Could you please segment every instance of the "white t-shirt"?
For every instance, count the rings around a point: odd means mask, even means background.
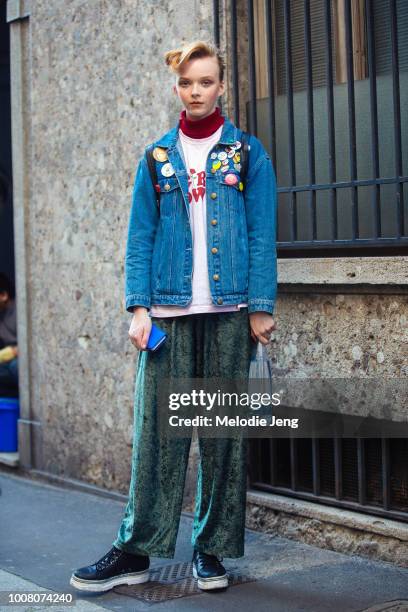
[[[206,312],[210,313],[236,311],[248,304],[244,303],[236,305],[216,306],[212,301],[208,273],[207,246],[206,201],[206,163],[209,152],[220,140],[223,125],[208,137],[197,139],[186,136],[180,128],[179,135],[188,171],[188,177],[190,218],[193,241],[192,301],[186,306],[162,305],[152,305],[150,315],[160,317],[178,316],[195,313]]]

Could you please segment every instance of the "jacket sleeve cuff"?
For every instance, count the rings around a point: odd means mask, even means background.
[[[248,299],[248,313],[260,311],[267,312],[272,315],[274,310],[275,302],[274,300],[260,299]]]
[[[125,307],[128,312],[133,313],[133,308],[137,306],[141,306],[150,309],[151,305],[151,297],[143,294],[132,294],[126,296],[125,303]]]

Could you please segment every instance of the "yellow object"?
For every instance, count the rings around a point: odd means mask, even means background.
[[[5,363],[10,361],[15,358],[15,354],[13,348],[12,349],[11,345],[0,350],[0,363]]]
[[[153,151],[153,156],[156,161],[162,162],[167,161],[168,157],[167,155],[167,151],[164,149],[159,147],[155,147]]]
[[[244,187],[243,183],[241,182],[239,182],[239,190],[242,191],[243,191]]]

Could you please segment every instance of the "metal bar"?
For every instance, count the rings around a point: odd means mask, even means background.
[[[232,67],[231,65],[232,73],[233,108],[235,125],[240,126],[240,106],[239,89],[238,66],[238,46],[237,23],[237,11],[236,0],[231,0],[230,7],[231,35]]]
[[[342,467],[342,440],[338,438],[334,438],[334,461],[335,483],[335,495],[336,499],[340,500],[343,495],[343,490]]]
[[[250,104],[249,113],[249,130],[252,134],[257,135],[257,120],[256,97],[256,77],[255,56],[254,23],[253,0],[248,0],[247,4],[248,18],[248,66],[249,88],[249,100]]]
[[[249,479],[248,484],[250,485],[257,480],[256,475],[253,468],[255,452],[254,454],[254,440],[250,440],[248,446],[248,453],[247,472],[247,476]]]
[[[343,188],[374,185],[389,184],[394,184],[397,182],[403,183],[408,182],[408,177],[398,177],[394,178],[362,179],[351,181],[332,183],[324,183],[308,185],[301,185],[285,187],[279,187],[278,191],[283,193],[287,192],[306,191],[312,189],[316,190],[321,189],[329,189],[333,187],[338,188]]]
[[[216,46],[218,47],[220,43],[220,32],[219,11],[219,0],[213,0],[213,23],[214,41]]]
[[[314,184],[316,179],[315,166],[315,152],[314,129],[313,83],[311,36],[310,9],[310,0],[304,0],[304,33],[305,51],[306,73],[306,92],[307,106],[308,160],[309,179],[310,183]],[[317,237],[316,202],[316,192],[310,189],[308,201],[309,212],[312,230],[312,238],[314,241]]]
[[[261,439],[256,445],[256,451],[257,456],[255,470],[256,468],[256,473],[258,473],[262,479],[262,464],[263,466],[262,459],[262,454]]]
[[[250,440],[250,451],[249,456],[250,458],[248,468],[249,477],[251,483],[263,479],[261,471],[262,461],[260,444],[260,440]]]
[[[272,4],[273,0],[265,0],[266,27],[267,49],[267,63],[268,85],[268,136],[269,148],[275,172],[277,173],[276,140],[275,109],[274,73],[274,63],[272,23]]]
[[[291,29],[290,6],[290,0],[284,0],[284,20],[285,42],[285,56],[286,78],[287,111],[288,117],[288,144],[289,166],[289,172],[290,182],[292,186],[296,185],[295,149],[294,124],[293,93],[292,63],[291,48]],[[295,192],[291,192],[290,204],[291,236],[292,240],[297,239],[297,218],[296,197]]]
[[[276,466],[277,452],[276,442],[274,438],[270,438],[269,443],[270,475],[271,473],[270,483],[272,486],[276,485],[277,479],[277,470]]]
[[[346,59],[347,75],[348,107],[349,143],[350,176],[352,181],[356,180],[357,176],[356,145],[355,97],[354,92],[353,44],[352,39],[352,26],[350,0],[345,0],[344,4],[345,26]],[[359,236],[358,201],[358,197],[357,186],[352,186],[351,191],[352,221],[352,235],[354,239]]]
[[[328,147],[329,175],[331,184],[336,183],[336,161],[335,138],[334,102],[333,83],[333,62],[332,39],[331,6],[331,0],[326,0],[324,4],[325,36],[326,81],[327,103],[328,141]],[[337,239],[338,235],[337,204],[337,193],[335,188],[331,188],[329,192],[331,229],[331,234],[334,239]]]
[[[213,0],[213,29],[214,43],[218,48],[220,44],[220,32],[219,9],[219,0]],[[223,102],[222,97],[219,97],[218,104],[222,112]]]
[[[380,173],[379,156],[378,114],[377,97],[376,72],[376,60],[374,36],[374,20],[372,10],[372,4],[371,0],[366,0],[365,5],[367,32],[369,84],[370,90],[370,97],[371,139],[372,173],[374,178],[378,178]],[[381,229],[381,205],[380,194],[381,196],[380,186],[376,184],[372,190],[372,205],[374,217],[374,229],[375,237],[380,237],[382,232]]]
[[[365,456],[365,440],[361,438],[357,438],[357,450],[358,484],[358,500],[359,504],[364,505],[366,501],[366,479]]]
[[[359,248],[368,246],[380,249],[387,246],[399,246],[404,247],[408,246],[408,238],[383,238],[375,240],[373,239],[363,239],[359,238],[354,240],[339,239],[331,241],[329,240],[303,241],[287,242],[283,241],[276,244],[280,249],[285,248],[296,248],[296,249],[304,247],[312,248],[327,247],[357,247]]]
[[[389,439],[382,438],[382,480],[383,502],[383,506],[384,510],[390,510],[390,458]]]
[[[396,4],[395,0],[390,0],[389,4],[390,8],[391,34],[392,56],[392,71],[393,93],[393,108],[394,130],[395,172],[399,177],[402,173],[401,131],[400,89],[399,80],[398,40],[397,29],[397,25]],[[397,236],[402,236],[404,232],[403,188],[401,183],[397,183],[396,195],[397,213]]]
[[[316,496],[320,495],[320,440],[317,438],[312,438],[312,458],[313,480],[313,492]]]
[[[298,479],[297,476],[298,454],[297,440],[294,438],[290,438],[290,461],[291,483],[291,489],[296,490],[297,488]]]

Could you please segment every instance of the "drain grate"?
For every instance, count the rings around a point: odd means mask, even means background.
[[[141,600],[150,603],[157,603],[183,597],[206,593],[198,588],[196,581],[192,574],[192,561],[189,562],[183,562],[152,569],[150,571],[150,581],[141,585],[119,586],[112,589],[117,593]],[[228,572],[229,580],[229,587],[240,584],[257,581],[254,576],[243,575],[231,572]]]

